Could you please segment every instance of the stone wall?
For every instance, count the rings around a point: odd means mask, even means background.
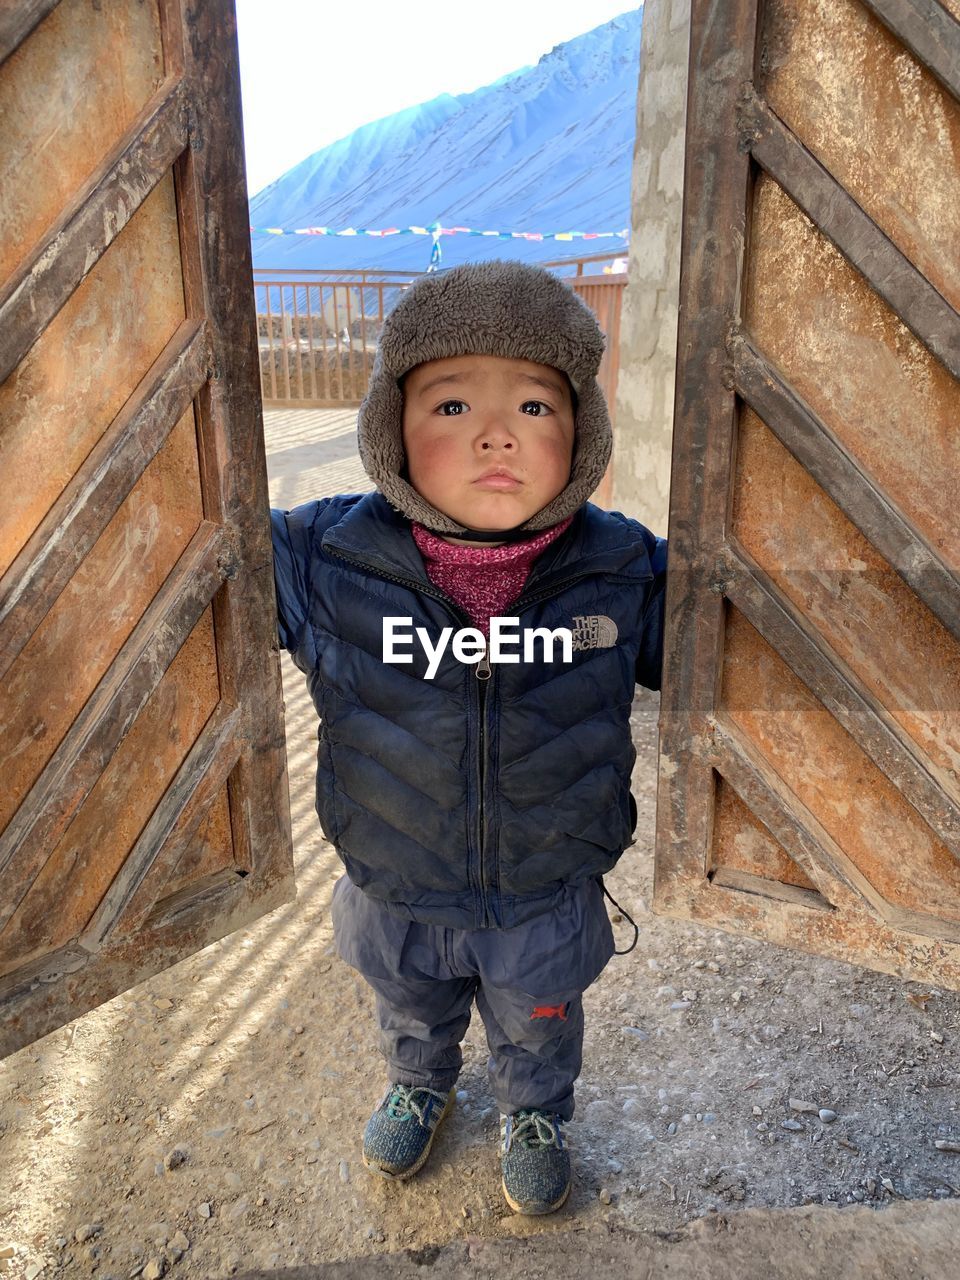
[[[641,62],[631,200],[632,219],[628,283],[623,304],[617,400],[613,506],[640,519],[657,533],[666,534],[667,525],[676,353],[686,93],[691,0],[646,0],[643,16]]]

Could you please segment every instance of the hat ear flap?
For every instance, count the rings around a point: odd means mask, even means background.
[[[362,464],[376,484],[380,475],[397,474],[404,461],[402,433],[403,397],[395,379],[384,376],[375,369],[358,415],[358,446]]]

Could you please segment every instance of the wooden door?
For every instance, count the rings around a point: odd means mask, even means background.
[[[25,0],[5,6],[0,22],[0,572],[0,1051],[7,1054],[293,896],[292,862],[242,145],[235,24],[231,0]]]
[[[663,698],[655,903],[662,911],[929,982],[960,985],[960,0],[695,0],[693,11],[675,436],[671,496],[667,652]]]

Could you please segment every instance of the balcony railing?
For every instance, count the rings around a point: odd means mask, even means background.
[[[342,407],[359,405],[366,392],[384,317],[402,292],[420,273],[363,270],[295,271],[254,270],[262,395],[266,407]],[[599,379],[612,410],[615,401],[622,294],[627,279],[623,271],[609,271],[624,261],[622,255],[606,253],[565,259],[543,264],[563,276],[593,309],[608,341]]]

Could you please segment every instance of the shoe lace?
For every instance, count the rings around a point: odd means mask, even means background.
[[[387,1113],[391,1118],[402,1120],[413,1116],[422,1126],[427,1127],[431,1110],[438,1104],[442,1107],[446,1104],[446,1095],[424,1087],[408,1087],[398,1083],[392,1086],[387,1107]]]
[[[540,1111],[533,1110],[516,1112],[511,1137],[512,1142],[520,1142],[529,1149],[552,1147],[562,1150],[564,1145],[560,1129],[560,1122],[558,1118],[550,1116]]]

